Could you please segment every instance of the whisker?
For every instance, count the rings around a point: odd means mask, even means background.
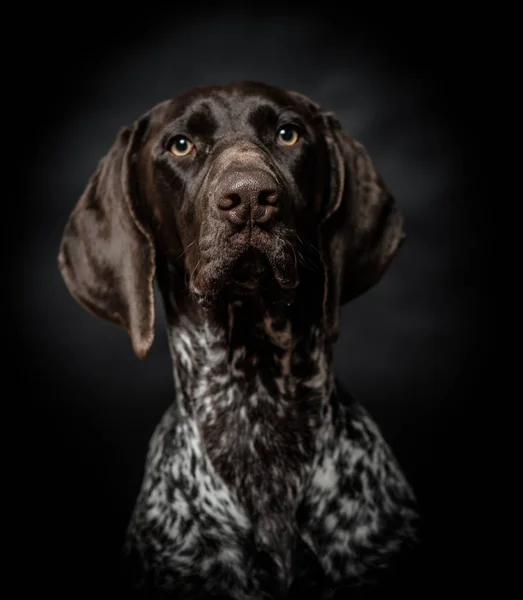
[[[305,244],[298,234],[295,231],[294,233],[294,237],[304,246],[305,246]]]
[[[280,239],[291,248],[292,252],[294,256],[295,267],[296,269],[298,265],[298,261],[294,247],[290,241],[282,237]]]
[[[320,250],[309,241],[305,241],[305,242],[297,235],[299,234],[295,234],[296,237],[299,241],[304,247],[307,247],[313,250],[319,255],[321,256]]]
[[[186,247],[181,253],[180,255],[176,257],[176,260],[180,259],[188,250],[197,240],[193,240],[193,242],[192,242],[188,245]]]
[[[320,256],[321,256],[321,253],[319,249],[310,242],[307,242],[307,246],[308,246],[312,249]]]
[[[307,268],[312,271],[317,271],[319,266],[318,263],[314,262],[307,254],[303,255],[299,250],[298,252],[302,260],[302,264]]]
[[[304,266],[308,267],[309,265],[309,264],[307,260],[302,253],[298,250],[297,249],[297,253],[300,259],[300,261]]]
[[[297,253],[299,257],[301,264],[307,268],[310,266],[308,264],[302,253],[298,250],[297,249]]]
[[[202,258],[201,255],[197,262],[195,266],[191,271],[190,277],[192,278],[194,275],[201,261]]]
[[[298,250],[298,252],[301,258],[301,263],[307,268],[312,271],[318,271],[319,265],[310,255],[310,249],[312,249],[320,256],[321,256],[319,251],[312,243],[308,242],[304,242],[299,235],[295,232],[293,232],[293,236],[301,245],[304,251],[304,254]]]

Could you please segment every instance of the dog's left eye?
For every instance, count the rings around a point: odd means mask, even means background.
[[[171,153],[178,157],[187,156],[191,152],[194,147],[194,145],[189,139],[184,136],[178,135],[173,140],[171,144],[170,149]]]
[[[298,130],[294,126],[290,125],[285,125],[280,127],[277,134],[277,142],[282,145],[287,146],[292,146],[296,144],[300,137]]]

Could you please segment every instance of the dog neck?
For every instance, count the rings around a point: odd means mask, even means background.
[[[334,383],[331,365],[331,351],[318,320],[311,295],[307,298],[297,297],[292,304],[267,305],[258,297],[232,300],[215,310],[203,310],[182,290],[173,274],[162,286],[170,347],[173,360],[178,417],[197,423],[203,445],[215,469],[234,491],[253,523],[257,523],[261,541],[272,545],[284,535],[316,454],[320,430],[328,409],[327,405]],[[266,524],[260,522],[269,514]]]

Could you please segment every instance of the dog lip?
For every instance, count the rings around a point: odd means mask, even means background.
[[[235,288],[236,292],[242,295],[253,295],[259,290],[259,286],[257,282],[248,283],[244,282],[239,282],[233,281]]]

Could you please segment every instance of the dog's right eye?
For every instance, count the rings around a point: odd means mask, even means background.
[[[186,137],[181,135],[177,135],[172,141],[170,148],[171,153],[179,157],[187,156],[193,150],[194,144]]]

